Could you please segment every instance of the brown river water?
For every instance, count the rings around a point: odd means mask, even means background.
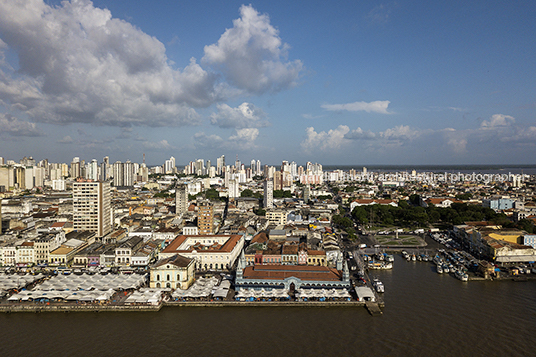
[[[164,308],[159,312],[69,313],[16,313],[0,315],[1,356],[179,356],[442,356],[536,356],[536,279],[525,282],[497,281],[462,282],[450,276],[437,274],[431,263],[405,261],[396,255],[394,270],[374,272],[385,284],[385,306],[383,316],[371,317],[364,307],[284,307]]]

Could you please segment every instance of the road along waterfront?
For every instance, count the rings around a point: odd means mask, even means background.
[[[11,342],[3,345],[3,355],[73,355],[159,355],[168,354],[226,356],[250,353],[260,356],[276,355],[299,355],[424,356],[466,355],[481,356],[532,355],[536,341],[533,331],[536,324],[536,282],[488,281],[463,282],[448,276],[435,273],[433,265],[406,261],[396,256],[394,269],[375,272],[387,287],[384,296],[386,306],[382,317],[372,318],[362,307],[246,307],[224,308],[190,307],[164,307],[158,312],[138,313],[132,312],[9,314],[0,314],[0,339]]]

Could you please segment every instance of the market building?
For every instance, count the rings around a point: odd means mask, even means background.
[[[237,291],[244,288],[251,289],[283,289],[291,292],[301,288],[336,289],[344,289],[349,290],[351,286],[350,283],[349,272],[347,264],[341,257],[337,260],[337,265],[336,269],[325,266],[299,265],[268,264],[264,265],[247,265],[245,255],[242,253],[238,263],[236,274],[235,287]]]

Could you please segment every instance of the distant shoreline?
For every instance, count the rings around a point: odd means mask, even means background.
[[[383,165],[379,164],[322,164],[323,171],[328,171],[340,169],[346,171],[353,169],[361,171],[363,167],[366,167],[368,171],[410,171],[415,170],[419,172],[422,171],[456,171],[458,170],[465,171],[469,170],[474,171],[491,171],[499,170],[503,171],[514,170],[529,170],[536,174],[536,164],[414,164],[387,164]],[[266,164],[269,166],[273,166],[277,167],[282,164],[278,163],[276,164]],[[187,165],[178,164],[177,167],[182,167]],[[305,166],[305,164],[298,163],[298,166]],[[158,166],[159,165],[153,165],[149,167]]]
[[[366,167],[368,171],[409,171],[413,170],[420,171],[455,171],[459,170],[463,171],[472,170],[479,171],[488,170],[499,170],[503,171],[514,170],[524,170],[524,169],[536,171],[536,164],[530,165],[517,165],[513,164],[503,165],[447,165],[418,165],[402,164],[400,165],[323,165],[323,170],[332,170],[339,169],[344,170],[357,169],[362,170],[363,167]]]

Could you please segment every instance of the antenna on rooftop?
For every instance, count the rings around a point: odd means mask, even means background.
[[[145,164],[145,153],[143,153],[143,164]]]

